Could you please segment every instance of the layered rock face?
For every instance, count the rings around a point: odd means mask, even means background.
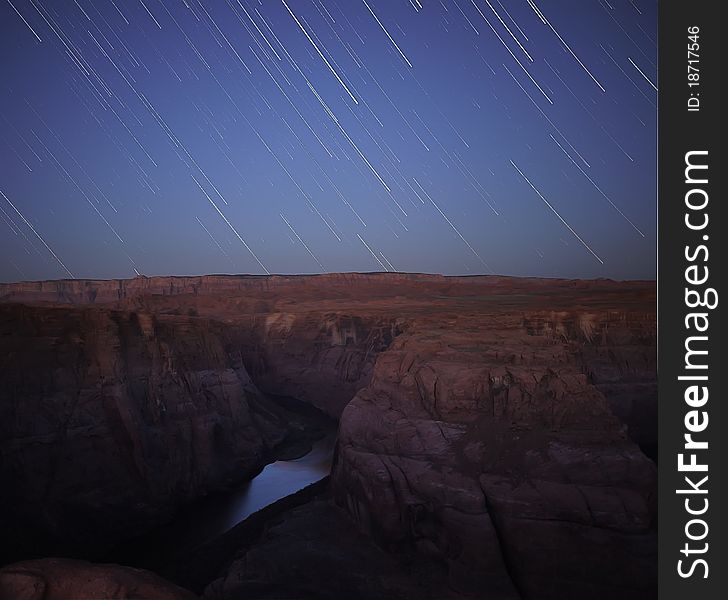
[[[294,397],[312,404],[337,419],[356,392],[368,384],[377,354],[387,348],[400,330],[395,319],[374,315],[353,315],[314,311],[306,314],[294,313],[273,313],[254,319],[250,328],[241,332],[241,345],[251,375],[260,389],[268,393]]]
[[[228,348],[223,327],[205,320],[99,308],[33,307],[9,304],[0,306],[0,449],[2,453],[0,519],[4,551],[16,558],[26,553],[83,551],[86,556],[150,526],[171,513],[176,506],[205,493],[244,480],[265,463],[266,454],[285,436],[285,425],[267,412],[266,403],[248,377],[240,353]]]
[[[150,326],[125,324],[124,331],[137,331],[116,355],[142,357],[134,368],[116,373],[114,390],[149,386],[138,382],[163,380],[175,390],[164,402],[172,405],[174,396],[204,421],[232,413],[214,392],[197,393],[213,371],[217,380],[238,382],[248,410],[262,448],[277,436],[249,398],[252,384],[265,392],[298,397],[341,417],[332,486],[335,498],[361,530],[372,535],[383,547],[445,563],[450,586],[462,594],[491,598],[598,598],[650,596],[656,588],[655,465],[645,454],[656,445],[655,285],[645,282],[539,280],[492,277],[453,278],[419,275],[350,275],[271,277],[139,278],[128,281],[49,282],[0,286],[0,299],[41,304],[12,310],[59,311],[131,323],[152,320],[154,335],[144,337]],[[61,362],[52,340],[72,338],[81,323],[72,323],[62,333],[26,326],[44,377],[60,377],[29,396],[43,398],[53,389],[79,389],[72,361]],[[12,431],[1,434],[25,457],[12,476],[38,468],[30,439],[11,417]],[[138,405],[153,416],[156,396],[146,391],[112,405],[124,414],[113,421],[133,429],[149,427],[144,419],[132,420],[117,406]],[[69,396],[60,404],[43,405],[43,413],[80,417]],[[22,402],[17,392],[28,386],[28,375],[9,386],[1,404]],[[255,443],[245,449],[223,437],[229,456],[256,455]],[[84,340],[83,352],[104,354],[114,341],[106,337],[92,349]],[[196,437],[206,450],[188,452],[196,457],[209,451],[209,425]],[[96,305],[88,308],[40,308],[43,303]],[[169,482],[166,463],[147,472]],[[177,436],[161,437],[160,446],[176,448]],[[101,367],[96,364],[87,379],[97,386]],[[93,489],[120,489],[104,478]],[[207,412],[200,407],[210,394],[215,398]],[[172,383],[188,372],[193,383]],[[141,365],[158,365],[151,376]],[[17,325],[6,324],[4,331],[17,332]],[[167,354],[176,366],[165,368]],[[194,470],[192,459],[181,464]]]
[[[448,561],[452,586],[465,592],[505,598],[638,597],[655,588],[655,466],[628,437],[594,382],[594,365],[604,372],[604,363],[631,379],[647,378],[655,364],[648,342],[654,343],[654,321],[641,315],[564,313],[518,315],[464,316],[401,335],[377,361],[371,384],[357,394],[342,415],[337,462],[332,477],[337,498],[366,529],[391,547],[410,547]]]

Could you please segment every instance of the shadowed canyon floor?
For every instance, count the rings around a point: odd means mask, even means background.
[[[334,598],[342,586],[355,598],[641,598],[654,596],[656,583],[656,435],[655,283],[385,274],[342,274],[313,276],[227,276],[138,278],[114,281],[57,281],[0,285],[0,485],[3,490],[0,529],[3,563],[54,555],[99,560],[120,543],[160,527],[193,502],[245,482],[273,460],[312,444],[315,426],[271,397],[297,398],[340,421],[330,482],[280,501],[170,565],[153,566],[161,574],[207,598]]]

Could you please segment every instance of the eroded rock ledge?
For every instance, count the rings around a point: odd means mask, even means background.
[[[192,593],[169,582],[147,571],[110,564],[94,564],[83,561],[67,559],[43,559],[20,562],[0,569],[0,600],[58,600],[104,598],[147,600],[195,600],[196,596]]]
[[[637,597],[655,588],[655,466],[631,439],[594,381],[605,361],[625,379],[643,380],[653,367],[653,360],[643,343],[650,338],[651,320],[611,312],[589,315],[564,312],[528,316],[504,315],[491,319],[460,317],[421,331],[413,326],[378,357],[370,385],[358,393],[342,414],[337,461],[332,478],[337,499],[363,527],[386,545],[399,549],[407,547],[448,561],[452,586],[469,594],[488,589],[489,597],[569,598],[574,597]]]
[[[14,558],[42,550],[90,556],[169,517],[176,507],[203,494],[245,481],[267,462],[268,456],[287,435],[287,426],[251,382],[239,354],[229,349],[223,328],[214,322],[104,308],[75,308],[0,304],[0,448],[2,452],[0,520],[4,551]]]

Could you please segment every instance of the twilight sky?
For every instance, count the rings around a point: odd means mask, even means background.
[[[294,273],[395,270],[455,274],[489,273],[569,277],[654,278],[656,249],[656,0],[0,0],[0,281],[77,277],[109,278],[135,275],[225,273]]]

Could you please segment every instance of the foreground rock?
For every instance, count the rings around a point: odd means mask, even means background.
[[[43,559],[16,563],[0,569],[0,600],[58,600],[104,598],[150,600],[193,600],[197,597],[190,592],[171,583],[147,571],[112,564],[102,565],[67,559]]]
[[[351,600],[448,600],[462,597],[449,588],[443,565],[421,557],[394,556],[385,552],[355,528],[344,512],[323,496],[269,519],[260,536],[242,545],[221,576],[206,587],[203,596],[204,600],[234,600],[245,598],[260,600],[291,599],[339,600],[344,596]]]

